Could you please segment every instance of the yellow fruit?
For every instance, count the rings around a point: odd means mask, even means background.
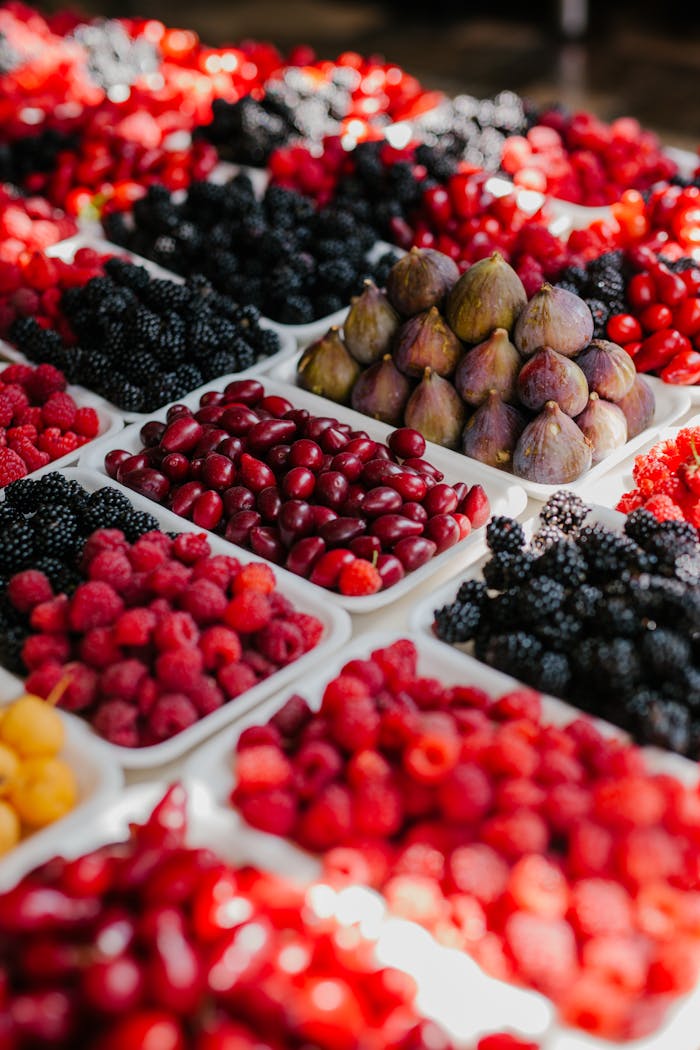
[[[3,800],[0,800],[0,856],[8,852],[16,845],[20,838],[21,830],[19,817],[13,807]]]
[[[60,759],[41,757],[31,757],[22,762],[11,791],[10,798],[22,822],[32,828],[42,827],[61,818],[75,806],[78,795],[77,783],[72,769]]]
[[[16,752],[3,743],[0,743],[0,797],[7,795],[11,789],[12,783],[19,769],[20,762]]]
[[[62,748],[64,740],[64,728],[61,718],[53,706],[39,697],[28,694],[21,697],[8,706],[0,727],[0,740],[16,751],[20,757],[48,756],[55,755]]]

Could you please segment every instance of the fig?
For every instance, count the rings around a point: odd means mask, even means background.
[[[399,327],[400,318],[386,297],[371,280],[366,279],[362,295],[352,298],[351,306],[343,327],[344,342],[348,351],[359,363],[367,365],[376,361],[389,351],[394,336]]]
[[[576,294],[545,283],[527,304],[519,316],[514,329],[514,342],[520,352],[528,356],[544,345],[550,346],[566,357],[572,357],[584,348],[592,338],[594,329],[593,317],[587,304]]]
[[[590,390],[596,392],[600,397],[613,402],[619,402],[630,390],[637,374],[633,359],[622,347],[610,341],[598,339],[592,341],[578,356],[576,361],[586,376]]]
[[[394,353],[394,360],[398,369],[407,375],[419,377],[424,373],[425,368],[430,368],[432,372],[444,377],[452,375],[463,352],[463,347],[435,306],[427,311],[416,315],[402,325],[397,334]]]
[[[613,451],[621,446],[627,441],[628,431],[625,415],[619,407],[611,402],[599,398],[597,392],[591,392],[587,405],[583,412],[575,418],[575,422],[592,446],[592,464],[598,463]]]
[[[506,402],[517,402],[516,383],[521,364],[521,359],[514,345],[510,342],[507,331],[498,327],[487,340],[469,350],[458,366],[455,378],[455,387],[462,398],[467,404],[478,406],[484,401],[491,391],[496,390]]]
[[[457,336],[464,342],[477,344],[481,342],[496,328],[503,328],[510,332],[519,315],[527,303],[527,297],[523,284],[515,271],[496,251],[488,258],[483,259],[471,266],[459,279],[448,296],[446,315],[448,323]]]
[[[517,392],[523,405],[534,411],[540,411],[548,401],[555,401],[563,412],[572,417],[582,412],[586,406],[589,390],[585,375],[575,362],[557,352],[549,346],[539,348],[521,368],[517,381]]]
[[[616,403],[626,417],[628,432],[628,440],[634,438],[652,423],[656,409],[654,392],[647,380],[640,375],[636,375],[630,391]]]
[[[390,303],[402,316],[409,317],[440,305],[459,277],[459,271],[455,262],[445,254],[433,249],[421,249],[414,247],[394,265],[387,278],[387,293]]]
[[[513,469],[516,476],[536,483],[552,485],[570,483],[591,467],[592,453],[590,444],[574,421],[560,409],[555,401],[549,401],[541,412],[524,430],[516,446],[513,457]]]
[[[409,399],[405,412],[405,424],[421,433],[426,440],[454,449],[458,446],[466,415],[465,407],[452,384],[426,367],[422,380]]]
[[[499,392],[494,390],[466,423],[462,437],[462,450],[468,456],[494,467],[504,468],[510,465],[516,444],[526,425],[525,417],[514,406],[504,403]]]
[[[348,352],[340,336],[340,329],[334,325],[324,336],[307,347],[302,356],[297,367],[298,383],[304,388],[315,394],[326,397],[338,403],[347,404],[350,399],[351,391],[360,373],[359,365]]]
[[[411,383],[396,367],[390,355],[386,354],[383,359],[372,365],[361,374],[354,385],[351,396],[351,404],[354,409],[392,426],[400,426],[403,420],[403,415],[411,390]]]

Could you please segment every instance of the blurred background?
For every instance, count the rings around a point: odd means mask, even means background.
[[[331,58],[345,50],[356,49],[365,54],[380,53],[419,77],[428,87],[485,96],[508,87],[541,103],[557,100],[572,108],[587,107],[605,119],[631,114],[663,135],[670,144],[694,148],[700,143],[700,4],[680,0],[620,2],[565,0],[534,5],[534,11],[524,11],[522,1],[498,0],[480,3],[438,0],[205,0],[193,5],[189,0],[86,0],[79,6],[91,12],[113,16],[140,15],[165,19],[169,25],[193,28],[210,44],[229,43],[247,36],[268,39],[284,49],[301,42],[311,44],[321,57]]]

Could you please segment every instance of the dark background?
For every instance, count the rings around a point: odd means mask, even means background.
[[[232,0],[82,0],[81,8],[109,15],[139,14],[161,18],[170,25],[195,28],[208,43],[232,42],[246,36],[270,39],[284,49],[302,41],[315,47],[322,57],[333,57],[347,49],[383,54],[421,78],[429,86],[486,96],[508,87],[541,102],[559,100],[574,108],[587,107],[606,119],[631,114],[658,131],[672,144],[693,148],[700,144],[700,4],[686,1],[590,2],[585,33],[569,38],[562,31],[559,4],[552,1],[527,10],[523,2],[493,0],[489,3],[457,2],[453,0],[355,0]]]

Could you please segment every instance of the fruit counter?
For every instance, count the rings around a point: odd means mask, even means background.
[[[265,41],[216,48],[153,19],[84,20],[63,12],[47,17],[13,0],[0,10],[0,338],[0,772],[0,1050],[502,1050],[696,1050],[700,975],[700,424],[692,406],[700,400],[700,166],[627,117],[610,123],[501,92],[489,100],[431,92],[398,66],[348,51],[328,62],[301,45],[285,56]]]

